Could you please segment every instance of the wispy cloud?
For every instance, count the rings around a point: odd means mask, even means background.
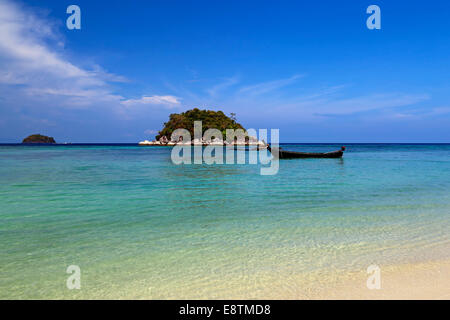
[[[158,132],[158,130],[150,129],[148,129],[144,131],[145,134],[149,134],[149,135],[153,134],[157,134]]]
[[[437,107],[425,108],[421,108],[414,108],[407,110],[397,110],[399,111],[394,110],[393,112],[389,113],[387,117],[399,119],[422,119],[428,117],[435,117],[433,118],[450,115],[450,107]]]
[[[303,75],[293,75],[292,77],[281,79],[274,80],[251,85],[242,87],[239,91],[241,94],[244,93],[251,95],[259,95],[267,93],[284,87],[292,84],[299,78],[303,77]]]
[[[377,94],[365,96],[334,100],[322,100],[310,101],[305,105],[310,105],[313,114],[321,116],[346,115],[376,110],[392,108],[396,108],[413,105],[429,99],[429,95],[425,94],[411,94],[391,93],[389,94]]]
[[[341,84],[324,86],[317,88],[307,88],[297,85],[299,90],[290,90],[286,91],[288,86],[295,84],[304,75],[296,74],[288,78],[284,78],[243,86],[236,85],[246,78],[229,77],[208,90],[210,97],[206,99],[193,94],[184,94],[188,101],[188,105],[201,105],[210,106],[219,105],[224,112],[234,112],[238,109],[241,119],[278,119],[291,121],[295,119],[309,121],[333,117],[349,117],[364,113],[372,113],[382,111],[385,116],[404,115],[403,109],[411,107],[431,99],[430,95],[423,93],[414,93],[416,94],[397,92],[375,93],[360,94],[351,84]],[[445,108],[439,111],[445,113]]]
[[[216,97],[218,93],[219,93],[227,89],[228,88],[233,86],[237,84],[240,80],[238,76],[232,76],[234,77],[227,78],[225,79],[221,82],[206,90],[209,94],[212,97]]]
[[[361,94],[354,90],[354,86],[347,84],[326,86],[319,88],[308,88],[300,87],[295,92],[289,91],[289,95],[280,95],[288,85],[294,83],[300,76],[294,76],[289,78],[270,81],[237,89],[234,93],[229,94],[222,104],[224,111],[232,111],[239,110],[238,114],[243,121],[252,121],[272,119],[272,121],[310,121],[323,120],[330,117],[340,117],[353,118],[357,116],[367,114],[382,113],[384,117],[405,114],[404,110],[416,106],[431,99],[430,95],[423,93],[414,93],[416,94],[397,92],[375,93]],[[446,113],[446,109],[432,111]],[[431,115],[428,111],[427,115]]]

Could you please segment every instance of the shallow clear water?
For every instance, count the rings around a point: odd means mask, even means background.
[[[281,161],[279,173],[273,176],[260,176],[259,165],[173,165],[170,159],[171,149],[131,146],[0,146],[0,298],[265,298],[284,292],[295,292],[299,286],[322,287],[334,280],[336,274],[364,270],[371,264],[386,265],[450,258],[450,145],[357,145],[349,145],[343,159],[298,159]],[[70,265],[81,266],[82,290],[66,289],[66,268]],[[285,145],[284,149],[303,151],[328,151],[338,149],[337,145]]]

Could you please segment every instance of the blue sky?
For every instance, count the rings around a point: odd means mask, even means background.
[[[139,1],[22,1],[0,0],[0,142],[17,142],[33,132],[51,135],[59,142],[134,142],[153,138],[170,114],[197,107],[236,113],[238,120],[247,128],[279,128],[282,142],[450,142],[450,3],[446,1]],[[81,9],[81,30],[67,30],[66,25],[66,7],[76,3]],[[381,9],[381,30],[369,30],[366,26],[366,7],[376,3]]]

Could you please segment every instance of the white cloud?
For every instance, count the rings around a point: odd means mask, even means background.
[[[122,104],[128,107],[136,105],[163,105],[168,107],[172,107],[180,105],[180,98],[173,96],[168,95],[164,96],[152,95],[154,96],[144,96],[138,99],[130,99],[121,101]]]
[[[54,106],[65,108],[82,108],[106,106],[121,113],[125,112],[123,107],[135,104],[150,104],[170,106],[179,105],[179,99],[171,96],[146,96],[136,100],[128,100],[123,96],[114,92],[111,86],[110,82],[128,82],[125,77],[107,72],[104,68],[94,63],[88,68],[79,66],[72,62],[64,47],[64,40],[56,31],[55,24],[47,18],[39,16],[27,8],[6,0],[0,0],[0,91],[9,93],[10,101],[26,101],[30,106],[35,102],[43,102],[47,107]]]
[[[51,21],[38,17],[28,9],[8,1],[0,0],[0,84],[8,86],[15,85],[22,85],[9,88],[25,93],[27,97],[41,99],[46,96],[58,99],[58,97],[63,99],[58,100],[58,105],[63,107],[71,104],[80,105],[92,104],[103,99],[120,101],[121,97],[112,93],[108,87],[108,81],[126,81],[123,77],[110,74],[97,65],[93,66],[92,70],[88,70],[71,63],[64,53],[62,40],[55,31]],[[82,98],[91,99],[80,104]]]
[[[58,54],[50,50],[45,44],[45,40],[54,39],[55,35],[49,25],[44,21],[36,17],[24,9],[5,1],[0,1],[0,37],[2,40],[0,43],[0,50],[2,56],[14,64],[14,67],[19,67],[19,71],[9,67],[9,71],[14,70],[19,75],[25,71],[29,72],[39,72],[43,71],[47,74],[51,74],[63,78],[84,78],[91,84],[99,84],[98,80],[94,78],[86,71],[65,60]],[[30,77],[26,80],[31,81]]]

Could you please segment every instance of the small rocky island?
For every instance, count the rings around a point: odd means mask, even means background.
[[[231,117],[226,116],[222,111],[202,110],[195,108],[179,114],[174,113],[169,116],[169,121],[164,123],[164,127],[156,136],[154,141],[147,140],[139,142],[139,145],[152,146],[173,146],[178,144],[189,145],[223,145],[252,145],[260,147],[264,147],[267,145],[262,141],[258,141],[257,137],[247,136],[244,140],[240,141],[236,140],[230,143],[223,140],[226,136],[226,129],[232,129],[236,130],[241,129],[247,131],[243,126],[236,121],[235,114],[231,113]],[[187,129],[190,133],[191,137],[194,137],[194,121],[202,121],[202,135],[209,129],[218,129],[222,134],[222,138],[215,137],[208,141],[201,139],[194,139],[190,141],[175,141],[171,140],[172,133],[177,129]]]
[[[38,134],[33,134],[23,139],[22,143],[26,144],[30,143],[41,144],[54,144],[56,143],[53,137],[49,137],[44,135]]]

